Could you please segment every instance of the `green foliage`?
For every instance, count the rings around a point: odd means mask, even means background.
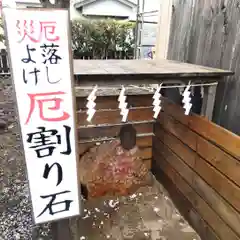
[[[109,52],[123,51],[127,52],[132,50],[134,41],[133,36],[134,24],[129,22],[112,20],[113,19],[97,20],[92,20],[84,19],[82,20],[77,20],[73,21],[72,26],[72,45],[74,52],[74,56],[80,56],[84,53],[88,52],[91,53],[94,58],[106,58]]]
[[[5,38],[3,30],[3,23],[1,17],[0,20],[0,42],[4,42]]]

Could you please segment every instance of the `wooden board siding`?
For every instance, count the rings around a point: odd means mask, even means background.
[[[172,168],[168,165],[164,164],[166,162],[161,162],[161,166],[156,165],[158,164],[156,163],[160,161],[153,158],[152,167],[152,171],[155,176],[156,176],[157,180],[161,182],[167,190],[171,198],[174,202],[174,203],[180,212],[192,226],[198,233],[201,236],[202,240],[220,240],[208,224],[194,208],[194,205],[186,198],[185,194],[180,191],[176,186],[176,185],[175,181],[171,180],[177,172]],[[157,156],[156,159],[159,159],[159,156]]]
[[[154,161],[153,168],[153,172],[157,173],[159,168],[164,173],[166,178],[185,196],[199,215],[209,227],[216,236],[220,239],[225,239],[226,235],[230,239],[240,239],[240,179],[239,175],[240,169],[240,137],[237,136],[197,115],[185,116],[181,107],[177,106],[165,99],[163,107],[164,111],[160,115],[158,121],[154,126],[153,157]],[[212,238],[202,238],[206,240]]]
[[[187,62],[188,63],[194,63],[211,67],[230,69],[235,72],[234,76],[219,84],[217,91],[214,113],[214,121],[235,133],[240,135],[240,99],[239,95],[240,83],[239,79],[240,73],[240,60],[239,53],[240,47],[239,42],[240,36],[239,19],[240,21],[239,6],[239,0],[216,0],[212,1],[192,0],[185,1],[179,0],[175,0],[173,4],[173,11],[171,25],[171,29],[168,59]]]
[[[157,153],[154,152],[154,161],[156,158],[161,159],[161,162],[158,160],[155,161],[160,164],[156,166],[156,173],[160,169],[175,186],[175,190],[179,190],[183,196],[188,200],[193,210],[197,212],[204,222],[206,222],[210,231],[210,235],[215,236],[222,240],[226,239],[226,235],[231,240],[235,239],[239,239],[233,232],[210,207],[191,187],[173,167],[160,155],[157,156]],[[204,238],[204,235],[200,235],[203,240],[210,240],[208,238]],[[169,186],[165,186],[167,190]],[[175,201],[174,197],[172,201]],[[215,239],[214,237],[210,239]],[[159,180],[161,180],[161,176],[160,178]],[[202,228],[204,227],[199,226]],[[201,234],[201,232],[198,233]]]
[[[164,104],[164,110],[167,114],[171,116],[188,128],[193,131],[196,132],[210,142],[212,142],[216,145],[221,149],[227,152],[231,155],[240,160],[240,144],[239,137],[233,133],[213,123],[202,117],[200,117],[196,115],[189,116],[185,116],[184,113],[183,108],[181,108],[174,104],[169,101],[166,100]]]
[[[83,126],[79,128],[79,138],[83,139],[81,140],[92,138],[103,138],[107,136],[109,138],[116,138],[118,135],[120,131],[122,124],[118,124],[120,125],[109,125],[90,127],[85,127]],[[135,125],[134,126],[138,134],[142,135],[143,134],[147,134],[152,133],[153,129],[153,126],[151,122],[146,122],[142,123],[135,123]]]
[[[120,115],[120,111],[119,109],[116,109],[112,110],[97,110],[92,120],[92,124],[96,125],[101,124],[120,124],[121,122],[122,116]],[[128,120],[129,122],[148,121],[152,121],[153,113],[153,108],[151,107],[144,107],[140,108],[131,108],[129,109]],[[78,123],[81,123],[81,125],[88,125],[86,111],[82,112],[77,112]]]
[[[151,106],[153,102],[152,95],[149,94],[149,91],[146,91],[147,95],[135,95],[129,96],[128,94],[127,98],[128,108],[131,107],[147,107]],[[118,101],[118,95],[115,94],[115,96],[101,96],[96,98],[96,108],[97,110],[102,109],[118,109],[119,102]],[[77,97],[77,111],[86,111],[87,98],[85,97]],[[109,91],[106,93],[109,94]],[[139,89],[137,89],[138,91],[139,93]]]
[[[106,141],[110,141],[114,139],[118,138],[119,133],[121,128],[125,123],[121,123],[121,117],[120,112],[118,109],[118,102],[116,96],[106,96],[102,97],[98,97],[96,103],[97,101],[97,110],[93,118],[91,123],[87,122],[86,108],[85,106],[87,101],[85,97],[77,97],[77,110],[78,120],[77,124],[78,126],[79,152],[80,156],[91,148],[100,143]],[[153,113],[151,105],[152,101],[152,95],[146,95],[141,99],[142,96],[133,96],[128,99],[129,107],[131,107],[129,114],[128,120],[132,123],[135,128],[137,132],[137,145],[140,149],[140,154],[146,165],[150,170],[152,159],[152,146],[153,124],[153,118],[152,120]]]

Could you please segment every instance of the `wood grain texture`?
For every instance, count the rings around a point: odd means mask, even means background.
[[[219,147],[230,154],[234,157],[240,160],[240,137],[229,131],[200,116],[194,114],[187,116],[185,116],[182,108],[172,103],[166,99],[164,99],[164,112],[171,116],[179,122],[186,126],[185,130],[188,128],[193,131],[196,132],[204,138],[212,142]],[[161,114],[159,119],[161,120]]]
[[[167,59],[168,49],[169,43],[169,39],[171,27],[172,9],[172,4],[173,0],[166,0],[161,3],[161,7],[159,12],[158,13],[158,17],[157,34],[155,56],[154,58],[157,59]]]
[[[166,149],[162,143],[161,148],[158,144],[156,147],[154,140],[153,155],[154,159],[158,167],[162,169],[163,171],[183,194],[190,201],[194,208],[202,217],[214,231],[218,235],[220,239],[225,239],[226,235],[230,239],[240,239],[237,235],[226,223],[205,201],[191,186],[195,177],[194,172],[175,155],[170,154]]]
[[[78,112],[77,116],[78,118],[77,123],[78,121],[78,125],[85,125],[106,124],[120,124],[122,119],[122,117],[120,114],[120,110],[115,109],[117,110],[97,110],[90,124],[87,120],[87,114],[84,110],[84,112]],[[146,107],[142,108],[133,108],[129,109],[128,120],[129,122],[144,121],[152,121],[153,119],[153,108],[151,107]]]
[[[200,156],[206,161],[213,166],[219,171],[224,174],[227,178],[231,179],[236,185],[240,186],[240,178],[239,174],[240,170],[240,162],[223,151],[194,132],[190,131],[186,132],[184,138],[180,137],[183,136],[177,132],[172,131],[173,126],[169,127],[171,123],[171,118],[168,122],[168,126],[161,124],[161,128],[157,123],[154,130],[155,134],[159,136],[163,140],[164,144],[172,149],[174,148],[176,153],[183,159],[189,162],[188,164],[192,167],[194,166],[196,156],[195,152],[198,154],[197,159]],[[191,142],[191,145],[189,145],[189,140],[196,138],[196,142]],[[192,135],[194,137],[189,137],[188,135]]]
[[[195,64],[200,64],[205,66],[229,69],[235,72],[234,76],[229,77],[228,80],[220,83],[217,90],[214,112],[214,122],[240,135],[240,98],[239,94],[240,84],[239,78],[240,74],[240,58],[239,54],[240,48],[239,42],[240,34],[239,22],[240,18],[239,11],[239,0],[230,0],[220,1],[222,0],[208,1],[196,0],[186,1],[176,0],[174,3],[174,10],[172,20],[168,58],[174,60],[182,61]]]
[[[139,107],[145,107],[152,106],[153,101],[152,97],[154,96],[148,92],[148,95],[131,95],[127,97],[128,108]],[[101,97],[97,97],[95,101],[96,103],[96,108],[97,110],[104,109],[118,109],[119,104],[118,100],[118,96],[99,96]],[[81,110],[82,111],[86,111],[87,98],[85,97],[78,97],[76,98],[77,106],[77,111]]]
[[[89,60],[87,61],[74,59],[74,75],[85,76],[92,75],[99,76],[115,75],[117,76],[122,75],[129,76],[138,75],[142,75],[149,76],[154,75],[158,77],[172,77],[176,76],[183,77],[191,77],[198,76],[196,77],[214,76],[218,76],[231,75],[232,73],[231,71],[227,71],[189,64],[174,61],[164,60],[165,59],[159,60]]]
[[[200,170],[198,166],[200,161],[206,162],[202,159],[198,159],[197,153],[195,153],[186,146],[179,141],[178,143],[169,146],[169,142],[165,143],[165,138],[168,137],[168,134],[160,129],[156,131],[157,137],[154,141],[154,147],[158,148],[160,154],[165,158],[188,183],[192,187],[209,205],[240,237],[240,228],[239,230],[240,222],[240,214],[233,208],[231,203],[223,198],[220,191],[215,191],[212,187],[212,183],[203,175],[207,173]],[[214,171],[213,173],[209,173],[216,182],[220,181],[216,175]],[[191,162],[194,158],[196,163]],[[162,143],[162,138],[164,134],[164,140]],[[189,155],[191,160],[187,159]],[[175,148],[179,145],[178,149]],[[225,178],[223,181],[227,181]]]
[[[105,137],[114,138],[119,136],[119,133],[122,126],[124,126],[124,124],[120,124],[118,125],[108,125],[104,126],[86,127],[79,127],[78,132],[78,139],[80,140],[84,140],[88,139]],[[136,123],[138,124],[133,124],[133,127],[136,129],[137,133],[137,134],[152,133],[153,131],[153,124],[151,123]]]
[[[173,168],[169,168],[166,164],[162,164],[162,167],[159,167],[156,163],[156,161],[159,161],[159,156],[154,156],[154,158],[152,164],[152,171],[158,181],[160,181],[167,190],[171,198],[176,206],[180,212],[192,226],[198,233],[200,236],[202,240],[218,240],[220,239],[213,230],[201,216],[194,208],[194,207],[191,203],[185,196],[176,186],[171,180],[168,176],[168,174],[172,176],[175,174]]]
[[[229,171],[228,168],[227,178],[217,169],[211,165],[206,162],[203,158],[196,154],[191,158],[187,158],[184,156],[182,156],[183,159],[189,161],[195,157],[195,161],[194,168],[197,170],[201,177],[205,179],[208,183],[213,188],[240,212],[240,188],[235,184],[228,178],[233,179],[231,169],[235,171],[234,166],[235,168],[236,164],[231,165],[231,162],[226,162],[231,166]],[[167,115],[163,114],[160,120],[159,120],[164,129],[168,131],[192,149],[192,150],[197,151],[199,135],[193,132],[188,128]],[[208,152],[208,159],[211,159],[214,155],[210,152]],[[178,153],[180,156],[184,152],[180,151]],[[221,169],[221,170],[226,172],[226,169]],[[181,143],[179,140],[179,144],[178,149]],[[237,159],[235,163],[239,163]],[[233,175],[236,176],[237,172]],[[206,154],[206,149],[204,149],[204,150]],[[200,151],[200,155],[204,155],[201,153]],[[222,160],[226,161],[227,159]],[[165,140],[165,134],[164,137]]]
[[[213,117],[213,113],[214,109],[215,101],[217,86],[205,86],[204,88],[203,105],[201,111],[201,115],[202,115],[209,120],[212,121]]]
[[[118,97],[121,91],[122,85],[126,86],[125,87],[125,91],[126,95],[130,96],[141,95],[148,95],[150,94],[149,89],[145,89],[137,87],[138,83],[137,82],[134,86],[133,82],[129,82],[128,83],[126,79],[119,83],[122,83],[120,84],[114,81],[108,84],[103,86],[99,86],[97,91],[96,94],[97,97]],[[93,88],[97,83],[93,84],[93,82],[82,82],[81,79],[80,80],[75,82],[75,93],[76,97],[81,97],[85,98],[88,97],[91,92],[92,92]],[[208,82],[217,82],[212,79],[208,79]],[[196,80],[196,83],[200,83],[203,81],[199,80]],[[148,82],[148,79],[145,79],[145,83]],[[156,79],[156,83],[158,84],[158,82]],[[102,81],[104,82],[104,78]]]

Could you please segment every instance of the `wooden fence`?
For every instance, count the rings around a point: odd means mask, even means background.
[[[205,119],[197,115],[185,116],[182,108],[172,103],[165,99],[163,106],[164,112],[160,114],[158,121],[154,124],[153,155],[152,171],[169,192],[173,200],[181,212],[193,226],[203,239],[210,240],[223,239],[240,240],[240,177],[239,173],[240,169],[240,137]]]
[[[217,90],[214,114],[214,122],[240,135],[240,92],[240,59],[239,55],[240,47],[240,27],[239,0],[217,0],[213,1],[201,0],[173,0],[173,10],[171,24],[171,32],[169,42],[168,58],[170,59],[225,69],[231,70],[235,72],[234,76],[229,77],[227,81],[220,83]]]

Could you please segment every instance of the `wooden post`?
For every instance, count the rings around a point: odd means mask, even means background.
[[[172,0],[161,0],[161,4],[159,14],[159,18],[157,34],[156,50],[155,54],[155,58],[158,59],[167,59],[168,49],[170,34],[170,30],[172,14]]]
[[[1,52],[0,56],[1,55],[2,68],[2,72],[4,73],[8,73],[9,72],[9,68],[7,58],[7,53],[5,49],[2,49]]]
[[[51,228],[53,240],[72,240],[73,238],[72,239],[69,223],[69,219],[65,219],[54,222],[51,224]]]
[[[135,33],[135,39],[134,54],[134,59],[138,59],[139,55],[139,51],[138,47],[139,43],[139,10],[140,0],[137,0],[137,9],[136,18]]]
[[[207,118],[211,121],[213,116],[213,111],[215,102],[215,98],[216,94],[217,85],[212,85],[214,86],[208,86],[210,87],[205,86],[204,89],[203,102],[202,106],[201,115],[205,116]]]

